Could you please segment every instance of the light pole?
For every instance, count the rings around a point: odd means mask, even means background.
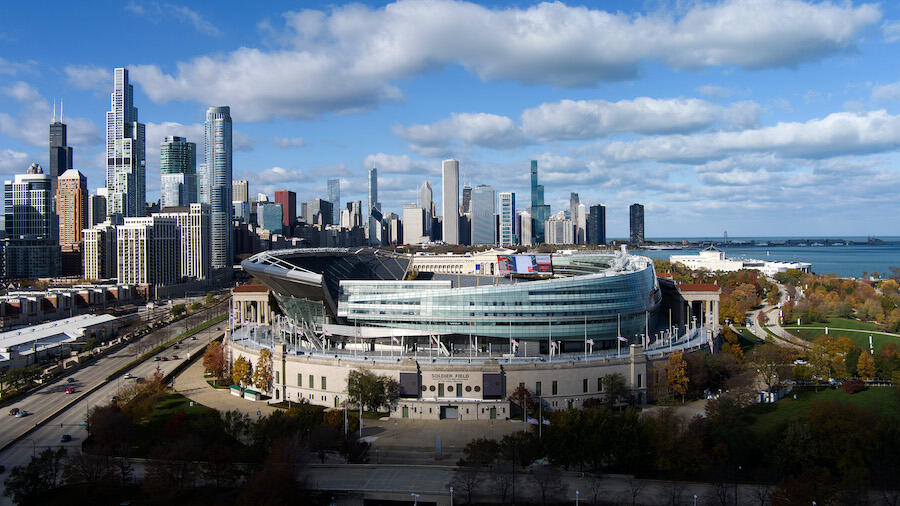
[[[579,506],[579,501],[580,491],[576,490],[575,494],[576,494],[575,506]],[[452,504],[450,505],[452,506]]]
[[[450,506],[453,506],[453,497],[454,489],[452,486],[449,488],[450,496]]]
[[[411,493],[411,497],[413,497],[414,501],[414,506],[417,506],[417,501],[421,494]]]
[[[697,506],[697,497],[698,497],[695,493],[693,496],[693,506]]]

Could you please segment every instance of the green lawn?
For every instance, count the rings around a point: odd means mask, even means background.
[[[863,349],[868,349],[869,345],[868,335],[869,330],[851,331],[836,330],[829,328],[829,335],[836,337],[847,337],[853,341],[856,345]],[[824,335],[824,330],[814,329],[794,329],[785,329],[790,333],[801,338],[812,341]],[[873,339],[873,344],[877,353],[883,345],[892,342],[900,345],[900,338],[896,337],[879,334],[871,334]]]
[[[855,394],[848,394],[839,388],[824,388],[818,392],[810,391],[799,392],[796,400],[789,396],[777,402],[771,411],[757,415],[750,429],[758,434],[763,435],[773,431],[808,412],[813,402],[818,401],[835,401],[848,403],[866,409],[891,415],[895,417],[900,417],[900,394],[896,389],[887,387],[871,387],[866,390]]]
[[[809,323],[804,323],[799,327],[832,327],[849,329],[868,330],[880,330],[877,325],[870,323],[848,318],[828,317],[826,323],[817,322]],[[785,325],[792,326],[796,326],[796,321],[791,322],[785,322]]]
[[[150,418],[152,420],[165,419],[182,408],[188,417],[198,415],[204,415],[211,412],[215,412],[215,410],[206,406],[194,402],[192,407],[190,399],[179,394],[167,393],[161,400],[154,405]]]

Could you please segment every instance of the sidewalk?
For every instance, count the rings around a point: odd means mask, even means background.
[[[223,412],[231,410],[241,411],[251,416],[256,416],[258,412],[263,415],[268,415],[278,410],[261,401],[251,401],[231,395],[229,389],[215,389],[208,385],[204,376],[204,372],[201,356],[195,362],[175,378],[174,385],[175,391],[194,401],[206,406]]]

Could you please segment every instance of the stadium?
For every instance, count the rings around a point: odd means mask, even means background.
[[[274,399],[300,399],[339,408],[346,399],[346,374],[361,367],[394,377],[401,386],[401,398],[391,416],[423,418],[478,418],[509,416],[508,394],[521,384],[545,400],[549,409],[580,404],[584,399],[600,395],[602,375],[617,373],[624,375],[638,402],[646,399],[646,362],[675,349],[695,349],[713,344],[719,291],[714,287],[697,287],[684,291],[669,280],[657,278],[651,259],[622,252],[565,252],[561,254],[517,254],[509,249],[459,255],[407,255],[373,249],[320,248],[267,251],[246,259],[241,267],[265,286],[234,289],[234,328],[229,341],[233,360],[242,355],[254,364],[260,350],[267,347],[275,353],[275,387],[268,394]],[[254,290],[258,303],[247,299]]]

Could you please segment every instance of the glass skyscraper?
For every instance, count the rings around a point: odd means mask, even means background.
[[[545,242],[545,226],[550,214],[550,206],[544,204],[544,189],[543,185],[538,184],[538,165],[537,160],[531,160],[531,205],[529,210],[532,220],[532,239],[531,244],[538,245]]]
[[[499,244],[502,246],[518,245],[515,226],[516,218],[516,213],[515,192],[501,192],[499,195]]]
[[[332,222],[333,225],[339,225],[340,221],[339,210],[341,209],[340,200],[340,178],[327,179],[327,200],[332,203],[332,207],[335,212],[333,213]]]
[[[450,159],[442,161],[442,209],[443,221],[442,240],[447,244],[459,244],[459,161],[454,159]]]
[[[196,144],[192,142],[187,142],[185,138],[174,136],[167,136],[160,145],[161,199],[161,207],[168,207],[187,206],[198,201],[196,165]]]
[[[127,68],[116,68],[114,72],[114,90],[111,96],[111,109],[106,116],[107,163],[106,178],[106,186],[108,190],[107,205],[107,214],[132,217],[145,215],[146,200],[145,159],[145,125],[138,122],[138,110],[133,105],[133,87],[129,82]]]
[[[606,221],[605,206],[599,204],[590,206],[587,224],[587,240],[589,244],[598,245],[606,244]]]
[[[641,245],[644,241],[644,206],[640,204],[636,203],[631,205],[629,209],[630,213],[630,233],[629,242],[633,245]]]
[[[233,243],[231,227],[233,213],[232,198],[232,122],[229,106],[220,106],[207,109],[205,128],[205,159],[199,179],[199,193],[201,203],[210,204],[211,242],[211,260],[213,269],[231,268],[233,264]]]
[[[496,204],[495,193],[492,187],[485,185],[479,185],[473,189],[471,200],[471,245],[491,245],[495,244],[495,220]]]

